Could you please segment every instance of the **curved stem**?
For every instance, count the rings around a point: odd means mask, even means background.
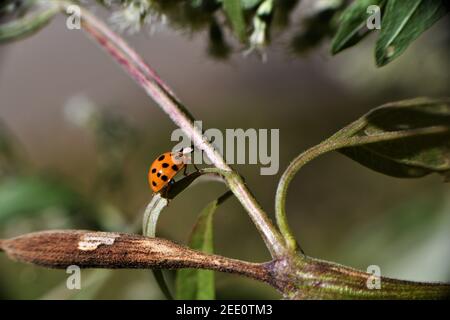
[[[276,221],[281,233],[282,234],[289,249],[293,251],[296,251],[300,248],[290,227],[287,219],[285,206],[288,187],[290,183],[298,171],[307,163],[320,155],[335,149],[334,145],[324,142],[303,152],[292,161],[281,176],[276,192],[275,201],[275,205]]]
[[[275,202],[276,222],[290,250],[297,251],[299,247],[292,231],[288,223],[285,206],[288,187],[290,183],[300,169],[306,164],[312,160],[325,153],[343,148],[359,146],[379,142],[430,134],[435,134],[448,132],[450,128],[443,126],[435,126],[409,130],[388,132],[369,136],[355,136],[347,137],[339,132],[335,135],[319,144],[305,151],[298,156],[291,162],[282,175],[277,188]]]

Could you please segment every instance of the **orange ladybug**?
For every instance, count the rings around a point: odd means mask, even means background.
[[[173,183],[173,179],[177,173],[184,169],[184,173],[186,176],[186,165],[189,158],[189,154],[194,150],[191,148],[184,148],[177,152],[166,152],[162,154],[154,161],[150,167],[148,174],[148,180],[151,190],[155,193],[159,192],[168,186]]]

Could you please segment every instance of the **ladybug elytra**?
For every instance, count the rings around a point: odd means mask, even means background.
[[[150,167],[148,174],[148,180],[151,190],[155,193],[159,192],[169,185],[169,184],[173,183],[173,179],[177,173],[184,169],[184,173],[186,173],[186,167],[189,156],[188,154],[194,150],[191,148],[184,148],[177,152],[166,152],[162,154],[154,161]]]

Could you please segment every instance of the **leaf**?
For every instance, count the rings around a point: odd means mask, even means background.
[[[240,0],[240,1],[242,8],[246,9],[250,9],[253,8],[261,2],[263,0]]]
[[[177,271],[176,284],[176,299],[199,300],[210,300],[215,299],[215,285],[214,272],[209,270],[189,269],[182,269]],[[211,202],[202,210],[192,231],[189,241],[189,247],[207,253],[214,253],[213,242],[213,217],[215,212],[219,205],[233,194],[229,190],[221,197]]]
[[[377,66],[383,66],[390,62],[402,54],[411,43],[448,12],[448,4],[446,5],[444,0],[411,0],[407,1],[393,0],[389,0],[387,4],[383,18],[381,32],[376,44],[375,54]]]
[[[338,29],[332,41],[331,50],[333,55],[338,53],[345,49],[354,45],[357,43],[370,33],[370,30],[366,27],[366,23],[369,16],[366,9],[371,5],[377,5],[382,8],[386,0],[357,0],[345,9],[341,16]]]
[[[223,0],[223,7],[228,17],[237,36],[241,41],[245,40],[246,32],[246,25],[240,0]]]
[[[49,179],[34,177],[17,177],[3,180],[0,185],[0,224],[20,214],[35,214],[45,209],[57,207],[70,211],[74,209],[82,207],[81,200],[81,196],[68,188],[64,185],[55,181]]]
[[[399,138],[391,140],[343,148],[340,152],[363,165],[378,172],[395,177],[408,178],[417,178],[433,173],[448,175],[450,171],[450,99],[441,99],[419,98],[397,102],[390,103],[375,109],[362,118],[342,130],[330,139],[353,138],[363,138],[391,133],[398,134]],[[407,137],[402,135],[409,132],[418,133]],[[427,131],[431,132],[428,134],[419,134]]]
[[[3,42],[17,40],[35,33],[41,29],[48,24],[58,11],[58,6],[51,2],[48,4],[30,12],[21,17],[18,17],[11,21],[0,25],[0,42]]]
[[[156,236],[156,228],[159,217],[162,211],[167,207],[168,203],[168,199],[162,197],[160,193],[153,196],[144,213],[143,224],[143,236],[154,237]],[[153,275],[161,291],[168,300],[174,300],[163,274],[162,270],[158,269],[152,269]]]
[[[179,299],[199,300],[206,299],[215,299],[214,275],[213,271],[208,270],[186,269],[177,271],[176,284],[176,298]],[[208,253],[213,253],[213,215],[217,207],[218,201],[216,200],[208,204],[202,211],[192,232],[189,243],[189,247],[195,249]]]
[[[150,237],[156,237],[156,228],[160,214],[168,205],[170,199],[172,199],[187,188],[194,180],[201,176],[201,173],[197,171],[192,173],[191,174],[176,182],[172,185],[166,197],[163,197],[161,193],[155,194],[145,209],[143,220],[143,235]],[[162,270],[154,269],[152,272],[157,283],[164,296],[169,300],[173,300],[171,292],[163,274]]]

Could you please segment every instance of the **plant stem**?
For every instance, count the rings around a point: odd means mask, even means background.
[[[289,249],[293,251],[298,251],[298,244],[292,231],[288,223],[285,206],[288,187],[290,183],[300,169],[306,164],[312,160],[325,153],[348,147],[352,147],[374,143],[430,134],[435,134],[448,132],[450,128],[443,126],[437,126],[415,129],[389,132],[367,136],[355,136],[347,137],[346,135],[352,133],[365,124],[360,120],[357,126],[349,126],[353,131],[346,132],[347,129],[340,131],[333,136],[319,144],[303,152],[292,161],[281,176],[277,189],[275,203],[276,221],[280,231],[284,238]]]
[[[407,281],[372,275],[368,273],[345,266],[304,256],[298,256],[290,264],[292,272],[288,273],[289,280],[285,282],[292,286],[285,294],[287,298],[294,299],[448,299],[450,295],[450,284],[440,283],[430,283]],[[373,285],[376,280],[381,285],[377,288],[369,286],[369,284]],[[283,273],[282,268],[275,264],[274,269],[281,268],[280,273]],[[279,282],[283,283],[282,279],[278,279]]]
[[[196,148],[204,152],[217,169],[230,173],[226,178],[229,187],[247,211],[262,237],[266,245],[273,257],[279,257],[285,254],[284,242],[280,234],[246,186],[240,176],[227,165],[223,157],[212,145],[199,129],[194,124],[193,118],[175,96],[169,88],[143,60],[120,36],[113,32],[102,22],[89,12],[81,7],[81,16],[83,29],[98,43],[102,46],[147,93],[170,118],[191,140]],[[64,10],[71,3],[62,1],[61,5]]]

